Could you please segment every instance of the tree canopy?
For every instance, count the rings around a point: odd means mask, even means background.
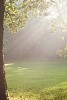
[[[29,17],[30,18],[32,16],[36,16],[34,17],[39,16],[45,15],[46,17],[47,13],[47,10],[50,6],[52,3],[51,1],[45,0],[22,0],[20,4],[18,0],[6,0],[5,5],[5,11],[4,18],[4,22],[10,30],[10,31],[14,33],[15,32],[17,32],[20,28],[24,27]]]

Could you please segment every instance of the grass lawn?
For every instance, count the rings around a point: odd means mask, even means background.
[[[67,62],[65,61],[54,61],[38,62],[22,61],[24,62],[20,62],[5,64],[6,66],[6,76],[8,88],[9,93],[11,98],[13,97],[13,99],[10,100],[14,100],[14,98],[14,96],[16,100],[18,96],[18,100],[67,100]]]

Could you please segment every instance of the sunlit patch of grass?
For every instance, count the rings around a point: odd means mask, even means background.
[[[29,68],[24,68],[18,67],[18,70],[25,70]]]
[[[9,63],[5,64],[5,66],[11,66],[15,64],[13,63]]]

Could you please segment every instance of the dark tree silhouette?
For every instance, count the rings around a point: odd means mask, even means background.
[[[4,9],[5,11],[4,6],[5,0],[0,0],[0,100],[8,100],[7,97],[7,90],[5,76],[4,65],[3,52],[3,38],[4,30],[3,26],[4,14]]]

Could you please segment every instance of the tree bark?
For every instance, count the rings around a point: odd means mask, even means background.
[[[4,66],[3,53],[3,38],[4,30],[3,26],[4,14],[4,4],[5,0],[0,0],[0,100],[8,100],[7,95],[7,90],[5,76]]]

